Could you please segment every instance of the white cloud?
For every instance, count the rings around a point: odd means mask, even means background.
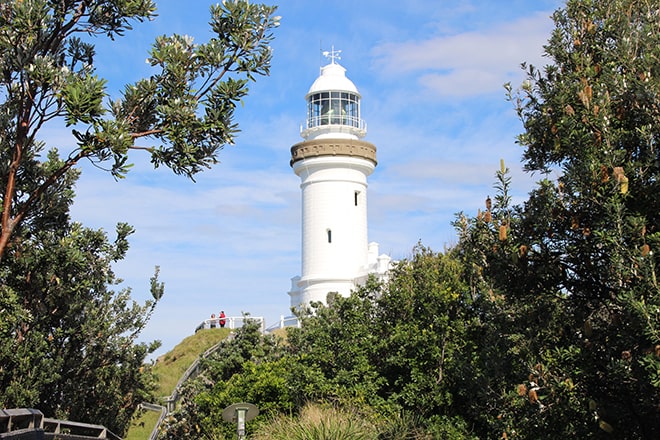
[[[411,75],[417,77],[417,81],[425,88],[441,96],[473,96],[500,90],[503,83],[519,76],[518,68],[523,61],[538,65],[546,63],[542,57],[542,46],[547,41],[552,25],[549,12],[541,12],[529,17],[522,18],[513,22],[500,24],[490,29],[434,37],[424,40],[384,43],[374,48],[373,53],[382,75],[407,80]]]
[[[432,74],[422,75],[419,79],[419,84],[426,89],[434,92],[435,94],[450,97],[454,97],[475,96],[490,93],[496,90],[500,90],[502,85],[501,77],[491,71],[475,69],[462,69],[458,70],[453,70],[445,74]]]

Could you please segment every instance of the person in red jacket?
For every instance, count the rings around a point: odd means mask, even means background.
[[[224,311],[221,311],[219,315],[219,324],[221,328],[224,328],[226,323],[226,320],[224,319],[226,315],[225,315]]]

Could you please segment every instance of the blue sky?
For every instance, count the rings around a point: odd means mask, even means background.
[[[361,113],[368,125],[366,140],[376,144],[379,164],[368,180],[369,240],[380,243],[380,250],[396,259],[407,258],[418,241],[438,251],[457,242],[451,222],[459,210],[474,215],[493,190],[494,176],[502,157],[511,170],[515,196],[521,201],[538,176],[525,176],[520,167],[521,148],[514,143],[522,127],[504,93],[503,83],[522,83],[521,61],[543,66],[542,49],[553,27],[550,14],[563,4],[557,0],[445,0],[413,0],[393,2],[378,0],[280,0],[277,15],[283,17],[275,35],[271,76],[258,78],[236,116],[241,129],[235,145],[224,147],[218,166],[197,176],[196,183],[165,170],[153,170],[144,156],[134,155],[135,168],[120,182],[84,163],[72,216],[87,226],[106,229],[112,237],[115,223],[124,221],[136,227],[127,258],[114,268],[139,302],[148,297],[149,278],[158,264],[167,291],[141,339],[161,339],[163,354],[192,332],[198,323],[222,309],[231,317],[247,313],[265,318],[268,326],[288,313],[290,278],[300,273],[300,182],[289,167],[290,147],[301,140],[299,130],[306,111],[304,96],[326,62],[320,50],[341,49],[341,64],[362,95]],[[208,38],[209,1],[160,0],[157,20],[135,25],[135,29],[113,43],[97,42],[97,74],[109,79],[110,92],[115,97],[124,84],[152,73],[144,60],[156,35],[177,33],[191,35],[200,43]],[[49,145],[72,145],[69,134],[52,130]]]

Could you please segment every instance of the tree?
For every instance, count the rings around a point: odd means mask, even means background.
[[[495,198],[486,198],[485,209],[472,219],[461,214],[455,223],[460,239],[454,254],[463,260],[465,269],[464,278],[470,286],[472,309],[466,337],[466,351],[472,354],[472,360],[462,363],[460,374],[465,380],[464,386],[458,393],[462,413],[481,435],[488,437],[517,438],[556,438],[569,435],[587,438],[593,430],[588,423],[588,414],[576,397],[578,387],[572,386],[574,378],[558,373],[557,369],[564,359],[557,359],[571,354],[572,322],[565,295],[556,288],[557,272],[553,252],[519,237],[524,214],[520,206],[512,206],[509,194],[511,182],[503,162],[497,176]],[[548,212],[539,212],[538,222],[551,220]],[[581,426],[576,430],[575,421]]]
[[[379,354],[383,360],[382,373],[388,383],[387,392],[389,399],[397,402],[406,409],[423,408],[430,414],[448,414],[453,400],[452,389],[456,379],[451,373],[462,358],[459,354],[463,349],[465,326],[466,287],[461,280],[462,269],[459,261],[448,255],[438,254],[419,244],[410,259],[400,262],[392,272],[390,281],[378,301],[378,313],[375,321],[383,326],[382,333],[386,342]]]
[[[87,1],[16,0],[5,2],[0,6],[0,67],[2,71],[0,115],[0,188],[3,199],[0,223],[0,259],[5,255],[7,247],[22,225],[37,220],[42,213],[44,201],[56,194],[67,172],[85,158],[99,167],[106,167],[115,178],[124,177],[130,168],[129,153],[139,149],[149,154],[155,167],[167,166],[176,173],[190,177],[217,162],[217,153],[225,144],[232,143],[238,129],[233,120],[233,113],[237,103],[246,95],[248,82],[269,72],[271,31],[278,25],[279,17],[272,16],[276,8],[241,0],[224,2],[211,7],[211,26],[214,36],[207,43],[194,44],[191,38],[178,35],[158,37],[147,60],[157,70],[153,75],[126,86],[121,97],[106,103],[106,81],[98,76],[94,67],[94,47],[87,37],[106,36],[113,39],[124,35],[134,21],[152,20],[155,16],[155,3],[151,0],[111,0]],[[37,139],[41,128],[60,119],[70,128],[78,146],[63,160],[39,161],[45,145]]]
[[[334,293],[328,293],[327,304],[314,303],[308,312],[301,314],[301,328],[289,328],[287,342],[292,356],[298,366],[292,379],[297,394],[295,400],[300,409],[306,401],[319,402],[333,402],[346,407],[358,407],[363,404],[384,409],[386,405],[383,400],[381,391],[385,384],[379,370],[379,364],[374,359],[381,342],[382,335],[375,325],[376,299],[381,287],[375,280],[369,280],[366,286],[353,293],[347,298]]]
[[[140,305],[131,300],[129,288],[115,293],[107,287],[119,284],[110,264],[123,258],[128,248],[127,236],[133,231],[127,224],[117,225],[117,238],[110,244],[105,232],[92,230],[75,223],[48,230],[40,230],[16,244],[11,261],[2,264],[1,273],[5,282],[1,288],[2,318],[0,353],[0,399],[5,407],[35,407],[49,416],[104,425],[114,432],[123,434],[138,404],[150,398],[155,382],[144,360],[159,347],[159,343],[136,343],[137,338],[149,319],[164,290],[155,275],[151,283],[152,300]]]
[[[86,1],[15,0],[0,4],[0,66],[2,70],[0,114],[0,188],[2,196],[0,233],[0,400],[4,406],[32,406],[43,410],[46,415],[105,425],[121,435],[138,403],[149,398],[153,381],[145,359],[159,344],[136,344],[136,340],[164,291],[155,274],[151,284],[153,299],[142,305],[132,302],[129,289],[116,292],[110,289],[121,281],[112,273],[112,264],[125,256],[132,228],[125,224],[117,225],[117,238],[110,242],[104,231],[92,230],[70,221],[69,212],[80,161],[86,159],[121,179],[130,168],[129,155],[135,149],[148,153],[154,166],[165,166],[192,179],[196,173],[213,164],[224,143],[231,143],[238,129],[232,119],[235,106],[247,92],[247,83],[268,72],[271,54],[268,45],[279,19],[273,16],[274,8],[240,0],[211,7],[211,27],[215,36],[201,45],[184,36],[159,37],[148,58],[156,73],[125,87],[122,96],[106,104],[105,80],[99,78],[94,68],[94,47],[91,38],[104,35],[112,39],[124,35],[134,21],[151,20],[156,14],[152,0],[112,0]],[[69,126],[78,146],[66,158],[60,158],[56,147],[37,140],[41,129],[59,121]]]
[[[545,175],[522,206],[508,208],[500,202],[495,211],[464,221],[460,246],[466,261],[478,269],[472,278],[480,296],[492,295],[493,305],[488,320],[497,322],[512,360],[512,372],[519,382],[507,376],[508,388],[489,402],[499,411],[500,427],[511,436],[514,430],[520,438],[557,438],[562,437],[651,439],[660,436],[660,415],[657,405],[660,398],[660,293],[656,275],[658,271],[660,162],[657,139],[660,134],[660,50],[659,5],[654,1],[610,0],[606,1],[570,0],[552,16],[556,27],[544,51],[552,63],[542,69],[527,65],[527,80],[511,96],[525,129],[519,138],[527,171],[558,174],[555,180]]]

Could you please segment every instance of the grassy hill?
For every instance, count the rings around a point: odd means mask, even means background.
[[[179,380],[191,364],[204,352],[228,336],[230,329],[201,329],[194,334],[184,339],[171,351],[158,358],[154,366],[154,372],[158,378],[158,388],[155,394],[160,397],[159,401],[149,403],[163,404],[166,397],[170,396]],[[145,411],[140,417],[134,420],[124,440],[147,440],[159,418],[159,414],[152,411]]]

